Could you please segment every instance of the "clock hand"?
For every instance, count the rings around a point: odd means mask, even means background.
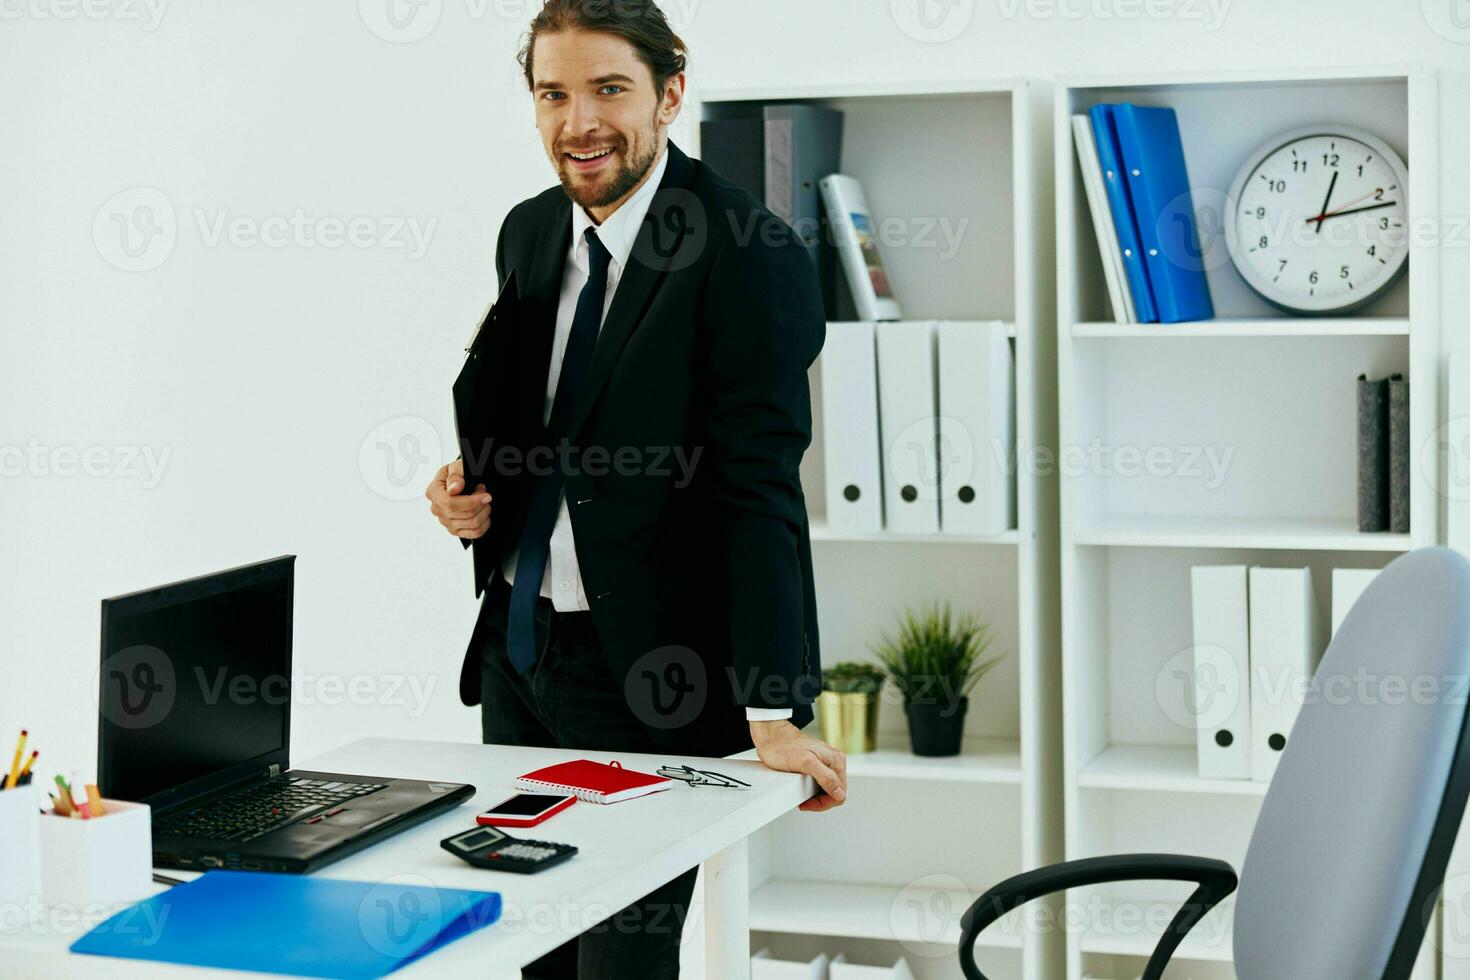
[[[1334,212],[1320,214],[1314,217],[1306,219],[1307,223],[1320,220],[1334,215],[1343,213],[1348,209],[1361,202],[1367,200],[1380,193],[1381,189],[1377,188],[1343,205]]]
[[[1316,233],[1320,234],[1323,221],[1327,213],[1333,191],[1339,175],[1339,171],[1334,170],[1324,201],[1322,205],[1320,214],[1317,221]]]
[[[1325,217],[1341,217],[1345,215],[1357,215],[1358,212],[1372,212],[1383,207],[1394,207],[1399,201],[1383,201],[1383,204],[1368,204],[1362,207],[1356,207],[1350,210],[1336,210]]]
[[[1383,204],[1367,204],[1363,207],[1353,207],[1347,210],[1338,209],[1328,215],[1318,215],[1314,217],[1308,217],[1307,224],[1317,222],[1317,231],[1322,231],[1322,223],[1330,217],[1341,217],[1345,215],[1355,215],[1359,212],[1373,212],[1381,207],[1394,207],[1399,201],[1383,201]]]

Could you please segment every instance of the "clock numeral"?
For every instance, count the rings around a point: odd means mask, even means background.
[[[1346,279],[1349,277],[1350,273],[1349,267],[1346,264],[1340,267],[1340,279]]]
[[[1285,180],[1269,180],[1268,185],[1270,190],[1277,193],[1284,193],[1287,185]]]
[[[1384,197],[1385,192],[1384,188],[1376,188],[1374,199],[1376,201],[1382,201]]]
[[[1264,220],[1266,216],[1266,210],[1264,206],[1260,206],[1255,209],[1255,215],[1259,220]]]
[[[1258,245],[1259,249],[1265,249],[1269,247],[1268,237],[1264,235],[1260,237]]]
[[[1371,257],[1376,255],[1376,245],[1370,245],[1367,249],[1367,255]]]
[[[1314,285],[1319,281],[1319,275],[1317,271],[1313,270],[1308,277],[1309,282]]]
[[[1381,217],[1379,223],[1379,227],[1381,230],[1385,230],[1389,228],[1389,219],[1386,217]]]
[[[1324,166],[1328,166],[1334,168],[1338,167],[1340,156],[1336,153],[1323,153],[1323,160]]]
[[[1299,159],[1293,161],[1293,172],[1305,172],[1307,169],[1307,161]]]

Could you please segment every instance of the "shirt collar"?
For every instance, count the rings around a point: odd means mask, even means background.
[[[585,230],[596,227],[598,236],[611,255],[612,263],[620,270],[625,267],[638,233],[667,168],[669,154],[666,147],[649,176],[631,197],[600,225],[595,225],[583,207],[574,205],[572,211],[571,259],[584,273],[588,268]]]

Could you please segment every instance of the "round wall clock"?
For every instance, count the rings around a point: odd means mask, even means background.
[[[1228,246],[1234,265],[1249,285],[1267,301],[1290,312],[1317,315],[1348,312],[1379,297],[1404,270],[1408,254],[1407,219],[1408,172],[1404,162],[1388,144],[1368,132],[1342,125],[1324,124],[1300,128],[1275,137],[1255,151],[1236,176],[1229,198],[1235,212],[1226,224]]]

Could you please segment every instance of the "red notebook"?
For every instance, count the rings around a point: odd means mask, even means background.
[[[669,789],[673,782],[668,778],[624,769],[619,763],[606,764],[587,760],[576,760],[539,769],[517,778],[514,785],[518,790],[537,793],[552,792],[574,796],[583,801],[605,804],[613,803]]]

